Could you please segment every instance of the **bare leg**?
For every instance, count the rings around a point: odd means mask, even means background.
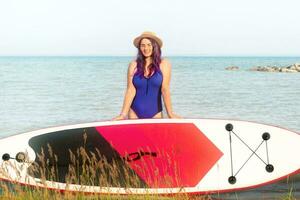
[[[157,113],[155,116],[152,117],[158,119],[159,118],[163,118],[163,116],[162,112]]]
[[[135,112],[131,109],[129,111],[128,118],[131,119],[138,119],[138,117]]]

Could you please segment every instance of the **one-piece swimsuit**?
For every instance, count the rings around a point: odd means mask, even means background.
[[[149,77],[135,73],[132,80],[133,84],[134,85],[136,90],[136,94],[131,105],[131,109],[135,112],[139,119],[140,118],[152,118],[158,113],[162,111],[161,89],[163,77],[161,71],[157,71]]]

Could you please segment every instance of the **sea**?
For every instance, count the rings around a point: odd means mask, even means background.
[[[126,85],[127,70],[129,62],[136,58],[127,56],[9,56],[0,58],[0,138],[43,128],[64,125],[110,120],[118,115],[121,111]],[[257,72],[248,69],[257,66],[288,66],[300,62],[300,57],[242,57],[226,56],[222,57],[206,56],[172,56],[166,57],[172,64],[171,80],[171,99],[174,112],[184,118],[213,118],[246,120],[278,126],[300,133],[300,73]],[[220,197],[226,199],[282,199],[290,195],[296,198],[300,198],[300,179],[298,174],[290,179],[256,189],[223,195]],[[237,66],[240,70],[232,71],[224,69],[231,66]],[[286,145],[277,148],[288,148]],[[164,110],[164,117],[168,117]]]

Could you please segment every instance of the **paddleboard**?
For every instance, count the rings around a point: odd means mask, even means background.
[[[198,194],[225,193],[253,188],[276,182],[300,171],[300,159],[296,159],[300,150],[300,137],[297,133],[278,127],[246,121],[215,119],[147,119],[139,120],[106,121],[55,127],[29,132],[0,139],[0,154],[2,158],[0,162],[0,180],[27,186],[41,187],[53,190],[102,194],[160,194],[165,195],[181,193]]]

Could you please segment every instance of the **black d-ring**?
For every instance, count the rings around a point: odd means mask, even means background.
[[[270,134],[267,132],[263,133],[262,136],[263,140],[267,141],[268,140],[270,139]]]
[[[266,171],[270,173],[274,171],[274,166],[272,164],[268,164],[268,166],[267,164],[265,168],[266,170]]]
[[[228,131],[232,131],[233,129],[233,125],[229,123],[225,126],[225,129]]]
[[[17,162],[25,162],[26,157],[25,153],[21,152],[19,152],[17,153],[15,158]]]
[[[235,176],[231,176],[228,178],[228,182],[231,184],[235,184],[236,182],[236,177]]]
[[[6,153],[2,155],[2,159],[3,161],[7,161],[11,158],[9,154],[7,153]]]

